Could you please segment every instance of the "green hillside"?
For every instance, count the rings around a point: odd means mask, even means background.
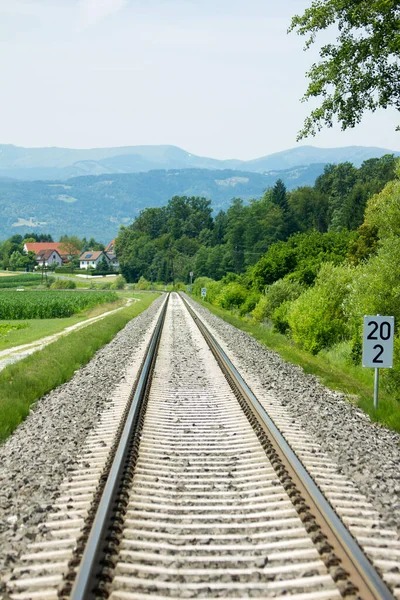
[[[230,170],[187,169],[183,170],[160,170],[143,173],[78,177],[63,181],[16,181],[8,179],[0,179],[0,239],[5,239],[14,234],[23,234],[30,231],[49,232],[56,238],[65,233],[89,238],[93,236],[105,242],[115,237],[121,224],[129,224],[143,208],[163,206],[174,195],[201,196],[211,200],[214,211],[228,207],[233,197],[240,197],[245,201],[258,197],[281,176],[289,190],[300,185],[312,185],[316,178],[323,170],[323,165],[312,165],[266,175]]]

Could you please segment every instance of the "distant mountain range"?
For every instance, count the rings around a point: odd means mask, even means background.
[[[143,208],[164,205],[174,195],[203,196],[212,200],[214,212],[228,208],[232,197],[239,197],[246,201],[258,197],[280,177],[289,190],[299,186],[313,185],[317,176],[323,172],[325,164],[349,161],[359,167],[365,159],[400,153],[380,148],[356,147],[322,149],[310,146],[302,146],[250,161],[230,160],[223,161],[194,155],[174,146],[139,146],[85,150],[54,148],[23,148],[11,145],[0,145],[0,240],[15,234],[33,231],[51,233],[55,239],[64,234],[93,237],[105,243],[117,235],[119,226],[131,223]]]
[[[161,169],[232,169],[254,173],[264,174],[269,172],[314,164],[336,163],[348,161],[359,167],[364,160],[374,157],[380,157],[387,153],[400,155],[400,153],[381,148],[354,146],[339,148],[319,148],[311,146],[301,146],[248,161],[232,159],[220,160],[194,155],[178,147],[169,145],[147,146],[134,146],[111,148],[85,149],[70,149],[53,147],[47,148],[25,148],[12,145],[0,145],[0,177],[28,180],[63,180],[78,176],[145,172]]]
[[[17,233],[36,232],[50,232],[56,240],[63,234],[94,237],[100,241],[106,242],[115,237],[121,224],[128,226],[143,208],[166,205],[173,195],[203,196],[211,199],[215,215],[218,210],[228,208],[232,198],[239,197],[246,201],[259,197],[281,177],[289,189],[302,185],[312,185],[318,175],[323,172],[324,165],[318,164],[264,174],[227,170],[193,169],[154,170],[146,173],[122,174],[79,177],[61,181],[21,181],[10,179],[0,179],[0,240]]]

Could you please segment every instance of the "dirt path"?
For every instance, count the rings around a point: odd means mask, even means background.
[[[67,335],[73,331],[87,326],[127,307],[134,301],[139,301],[135,298],[128,298],[127,303],[122,307],[117,308],[68,327],[59,332],[43,338],[34,341],[30,343],[17,346],[0,351],[0,371],[10,364],[16,363],[33,353],[43,348],[63,336]]]

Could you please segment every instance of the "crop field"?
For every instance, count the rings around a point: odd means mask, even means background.
[[[114,292],[92,292],[46,291],[0,291],[0,319],[5,320],[36,319],[47,319],[68,317],[83,310],[94,307],[99,304],[115,302],[119,296]]]
[[[0,289],[10,289],[20,287],[26,287],[37,286],[41,284],[42,280],[42,274],[20,274],[22,275],[9,276],[5,276],[0,278]],[[53,282],[54,278],[48,278]]]

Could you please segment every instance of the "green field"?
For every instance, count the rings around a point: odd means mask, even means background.
[[[10,289],[31,287],[40,286],[42,283],[42,274],[19,274],[21,275],[0,276],[0,289]],[[49,281],[54,281],[54,279],[50,277]]]
[[[117,332],[121,329],[133,318],[148,307],[160,295],[154,293],[137,295],[138,301],[125,308],[81,329],[74,331],[50,344],[41,350],[18,362],[8,366],[0,372],[0,441],[4,441],[12,432],[26,417],[35,401],[56,387],[66,382],[73,376],[74,372],[87,363],[102,346],[110,342]],[[27,333],[29,329],[18,331],[12,331],[9,335],[17,334],[21,335],[21,344],[28,341]],[[53,324],[63,322],[63,326],[72,324],[76,316],[69,319],[52,320]],[[93,311],[100,311],[101,306],[97,306]]]
[[[118,295],[114,292],[101,292],[49,291],[0,291],[0,320],[7,320],[36,319],[59,318],[68,317],[85,309],[104,303],[114,302],[118,299]]]
[[[43,338],[60,332],[67,328],[117,308],[123,307],[126,303],[125,297],[118,293],[118,300],[112,303],[101,304],[64,318],[50,319],[10,320],[2,321],[0,328],[0,351],[12,348],[19,345],[28,344]]]

